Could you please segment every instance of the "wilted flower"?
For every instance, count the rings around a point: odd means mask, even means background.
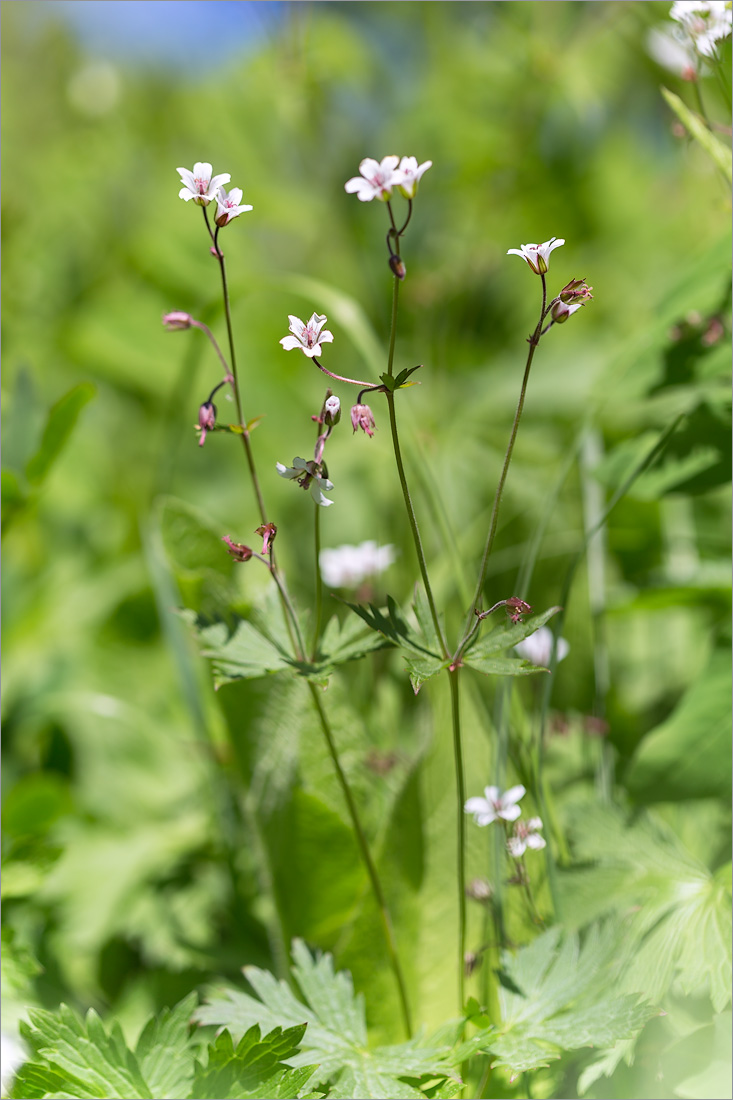
[[[263,537],[263,545],[262,554],[267,555],[274,540],[277,532],[277,527],[272,521],[261,525],[254,531]]]
[[[284,478],[298,481],[302,488],[309,489],[312,497],[317,505],[330,506],[335,502],[326,498],[322,493],[333,490],[333,485],[328,479],[321,476],[315,462],[296,457],[293,461],[293,467],[287,467],[280,463],[276,463],[276,468],[279,475]]]
[[[481,827],[492,823],[499,818],[508,821],[514,821],[521,816],[521,809],[517,804],[527,791],[523,785],[518,785],[511,788],[502,794],[499,788],[494,786],[487,786],[484,790],[484,797],[472,797],[467,800],[464,807],[466,813],[473,814],[476,822]]]
[[[409,199],[413,198],[417,191],[420,178],[432,165],[432,161],[427,161],[418,166],[417,157],[403,157],[397,170],[395,182],[404,196]]]
[[[231,175],[226,173],[213,176],[211,163],[197,162],[194,167],[192,172],[184,168],[178,168],[177,170],[185,186],[179,191],[179,197],[187,201],[193,199],[197,205],[206,206],[216,197],[218,189],[224,184],[230,183]]]
[[[513,623],[522,623],[522,616],[530,613],[532,609],[528,603],[520,598],[516,597],[510,597],[505,602],[507,613]]]
[[[527,848],[539,850],[546,846],[546,841],[540,836],[538,831],[542,828],[542,820],[538,817],[534,817],[525,822],[518,822],[514,828],[514,835],[507,840],[507,848],[511,856],[517,859],[521,857]]]
[[[199,407],[198,425],[200,432],[199,447],[204,445],[207,432],[211,431],[215,428],[217,412],[216,406],[210,401],[206,401]]]
[[[226,545],[228,553],[238,562],[247,562],[253,555],[253,550],[247,546],[233,541],[230,536],[225,536],[221,539]]]
[[[547,667],[551,660],[553,644],[553,633],[547,626],[543,626],[513,647],[520,656],[536,666]],[[569,651],[569,643],[563,637],[558,637],[556,644],[556,657],[558,662],[564,659]]]
[[[391,155],[378,162],[372,158],[364,158],[359,165],[360,176],[349,179],[345,185],[346,192],[357,194],[360,201],[366,202],[376,198],[382,201],[387,201],[391,196],[393,187],[401,184],[401,175],[396,171],[400,157]]]
[[[588,286],[584,279],[572,279],[559,293],[558,298],[564,303],[570,304],[579,303],[584,303],[593,299],[592,288]]]
[[[188,313],[181,311],[173,311],[173,312],[163,315],[162,322],[165,328],[169,331],[183,330],[191,327],[193,323],[193,319]]]
[[[320,356],[322,352],[321,343],[332,342],[334,338],[330,330],[322,331],[327,319],[326,315],[319,315],[314,312],[308,322],[304,323],[297,317],[289,315],[289,327],[292,334],[283,338],[279,341],[285,350],[301,349],[308,357]]]
[[[337,588],[342,587],[347,588],[356,587],[367,578],[381,573],[393,563],[397,553],[392,545],[378,546],[376,542],[369,540],[357,546],[345,545],[336,548],[320,550],[319,565],[322,578],[329,587]]]
[[[535,273],[544,274],[548,271],[550,253],[556,248],[564,245],[565,240],[554,237],[540,245],[536,244],[527,244],[521,245],[520,249],[510,249],[506,254],[516,254],[525,260]]]
[[[714,56],[717,42],[727,37],[731,32],[733,25],[733,14],[730,3],[725,0],[709,0],[705,3],[700,0],[676,0],[670,11],[670,18],[680,24],[684,32],[692,41],[699,52],[705,56]]]
[[[324,406],[324,423],[328,426],[335,425],[339,422],[341,415],[341,409],[340,400],[337,396],[333,394],[326,399]]]
[[[240,205],[243,193],[240,188],[233,188],[228,192],[221,186],[216,196],[217,206],[217,214],[215,219],[217,226],[223,227],[242,213],[253,209],[252,205]]]
[[[368,436],[372,437],[375,429],[375,421],[369,405],[357,404],[351,408],[351,419],[354,433],[360,427]]]

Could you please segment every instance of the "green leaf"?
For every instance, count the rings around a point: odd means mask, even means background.
[[[222,542],[220,532],[210,524],[205,514],[185,501],[172,497],[165,497],[158,503],[158,511],[160,528],[166,553],[176,568],[189,573],[198,573],[204,569],[209,569],[228,577],[232,574],[235,564]]]
[[[442,660],[439,649],[433,647],[436,640],[434,631],[430,641],[421,637],[406,620],[392,597],[388,595],[386,612],[372,604],[368,605],[368,609],[362,605],[347,603],[349,607],[367,623],[371,629],[381,634],[390,642],[421,656]]]
[[[633,796],[646,803],[652,802],[720,796],[729,800],[731,785],[731,723],[730,708],[731,680],[729,655],[717,650],[701,676],[693,683],[669,718],[644,737],[624,777],[625,784]]]
[[[329,621],[323,633],[319,647],[319,663],[329,669],[361,657],[367,653],[383,647],[387,644],[383,639],[365,630],[357,620],[350,616],[342,622],[334,615]]]
[[[422,685],[431,678],[450,665],[450,659],[442,660],[431,658],[411,658],[404,658],[414,693],[417,695]]]
[[[617,1041],[635,1036],[658,1010],[645,1003],[639,1003],[638,994],[618,994],[615,984],[624,958],[621,941],[611,925],[592,927],[581,945],[576,935],[564,935],[559,927],[550,929],[514,955],[503,952],[502,965],[510,979],[511,989],[505,982],[498,989],[502,1020],[495,1035],[489,1035],[484,1049],[495,1056],[491,1066],[507,1066],[514,1079],[519,1073],[546,1066],[566,1051],[588,1046],[597,1048],[612,1047]]]
[[[194,1067],[189,1036],[192,1015],[198,1003],[197,993],[192,993],[171,1010],[164,1008],[159,1015],[150,1019],[142,1031],[135,1050],[135,1055],[142,1073],[149,1085],[153,1095],[159,1097],[185,1097],[189,1095],[194,1073]]]
[[[665,87],[661,87],[663,97],[685,127],[690,135],[698,142],[724,174],[729,183],[733,182],[733,167],[731,149],[717,138],[708,128],[703,120],[689,109],[680,98]]]
[[[232,634],[226,624],[221,622],[199,626],[196,631],[203,644],[202,655],[211,659],[215,688],[239,679],[256,678],[288,669],[295,671],[294,660],[284,651],[256,628],[250,621],[240,619]],[[186,612],[185,616],[191,624],[197,622],[194,615]]]
[[[426,1046],[415,1040],[395,1045],[368,1049],[363,997],[355,995],[349,973],[334,973],[332,958],[328,955],[312,958],[304,944],[296,940],[293,945],[294,975],[306,1003],[300,1002],[286,982],[279,982],[269,973],[253,967],[245,967],[245,975],[260,1000],[239,991],[228,991],[225,999],[216,999],[196,1012],[198,1022],[227,1028],[239,1036],[257,1023],[267,1027],[307,1024],[301,1052],[289,1060],[294,1067],[312,1062],[320,1063],[312,1081],[315,1086],[332,1079],[331,1098],[384,1098],[388,1100],[425,1096],[420,1090],[402,1078],[453,1076],[444,1049]]]
[[[296,1053],[305,1031],[305,1024],[283,1030],[278,1027],[262,1038],[259,1025],[252,1025],[235,1048],[228,1030],[223,1031],[208,1048],[208,1064],[204,1067],[197,1064],[193,1090],[196,1100],[249,1100],[253,1098],[267,1098],[273,1100],[295,1100],[315,1070],[316,1066],[305,1066],[294,1070],[286,1064]]]
[[[414,367],[404,369],[398,374],[394,380],[394,390],[410,387],[409,386],[419,385],[420,383],[415,381],[411,382],[407,381],[414,372],[422,368],[422,364],[419,364]]]
[[[487,675],[512,676],[534,674],[549,671],[526,660],[495,656],[522,641],[548,622],[551,617],[558,613],[561,609],[555,606],[520,623],[502,625],[470,647],[464,656],[463,663]]]
[[[82,383],[74,387],[59,399],[50,409],[38,451],[29,460],[26,466],[26,475],[31,485],[38,486],[42,483],[61,452],[75,425],[80,412],[95,394],[95,387],[89,383]]]

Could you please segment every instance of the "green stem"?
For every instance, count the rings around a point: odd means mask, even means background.
[[[371,884],[372,890],[380,916],[391,967],[396,980],[404,1025],[408,1038],[412,1038],[412,1024],[405,982],[398,955],[394,931],[382,887],[359,816],[353,796],[339,759],[332,733],[319,693],[319,689],[313,684],[308,684],[318,715],[331,758],[340,784]]]
[[[315,565],[316,599],[315,620],[311,654],[311,660],[315,662],[317,655],[321,628],[323,596],[323,586],[319,562],[320,558],[320,514],[321,508],[318,504],[314,504],[315,512],[314,526],[315,544]]]
[[[500,503],[511,460],[523,409],[531,366],[540,336],[547,303],[547,296],[545,275],[541,273],[542,287],[542,305],[539,321],[529,341],[530,345],[516,411],[502,469],[495,496],[487,539],[484,550],[472,607],[469,610],[463,635],[454,656],[454,661],[459,659],[471,635],[475,625],[474,609],[479,606],[485,581],[489,557],[492,549],[497,527]]]
[[[449,672],[454,756],[456,779],[457,805],[457,862],[459,929],[458,964],[458,982],[459,1014],[463,1013],[465,1001],[465,956],[466,934],[466,887],[465,864],[465,813],[464,808],[466,800],[461,739],[459,687],[458,677],[459,673],[457,669]]]

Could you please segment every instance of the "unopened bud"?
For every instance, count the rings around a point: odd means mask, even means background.
[[[190,328],[193,323],[193,319],[188,313],[180,311],[173,311],[173,312],[163,315],[162,322],[165,328],[170,331],[182,330]]]
[[[406,273],[406,267],[401,257],[395,254],[390,254],[389,264],[390,268],[395,276],[397,276],[400,280],[404,280]]]
[[[253,555],[253,550],[246,545],[234,542],[230,536],[223,536],[222,540],[226,545],[228,553],[238,562],[247,562]]]
[[[199,446],[203,446],[208,431],[212,431],[215,427],[216,422],[217,410],[215,405],[210,400],[201,405],[199,409],[198,424],[200,431],[200,435]]]
[[[588,286],[584,279],[573,279],[560,292],[558,297],[561,302],[569,304],[578,303],[583,303],[593,298],[592,288]]]
[[[573,313],[582,307],[582,303],[569,305],[558,299],[552,304],[551,311],[552,318],[555,323],[565,323]]]
[[[371,410],[368,405],[357,404],[351,408],[351,419],[354,433],[360,427],[369,437],[373,436],[375,428],[375,422]]]
[[[257,528],[255,532],[263,537],[263,545],[262,554],[267,555],[274,540],[278,529],[274,523],[269,522],[261,525]]]
[[[326,400],[324,406],[324,421],[325,425],[330,426],[336,425],[340,421],[341,415],[341,410],[340,399],[335,395],[331,395]]]

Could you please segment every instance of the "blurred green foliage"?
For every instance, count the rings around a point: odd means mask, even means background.
[[[430,159],[407,237],[396,369],[422,364],[420,385],[398,395],[404,445],[438,598],[454,630],[470,598],[538,302],[535,276],[506,249],[561,234],[568,243],[552,255],[551,286],[582,275],[594,286],[594,302],[544,341],[536,361],[486,584],[487,603],[512,595],[531,569],[526,595],[538,612],[559,602],[567,572],[614,493],[679,417],[664,453],[630,486],[580,561],[562,626],[572,650],[553,677],[544,776],[557,869],[537,870],[539,900],[573,930],[600,916],[621,922],[638,905],[639,987],[668,1013],[648,1026],[636,1051],[572,1055],[534,1077],[535,1095],[615,1095],[716,1096],[711,1067],[727,1066],[722,1021],[729,987],[718,971],[730,880],[730,751],[723,699],[729,695],[730,198],[722,173],[697,142],[679,136],[659,84],[685,99],[689,89],[645,54],[645,33],[668,16],[666,3],[299,3],[284,9],[267,40],[235,62],[195,75],[108,63],[97,95],[91,59],[54,19],[34,20],[31,4],[3,4],[4,605],[3,904],[9,975],[6,1027],[29,1005],[114,1011],[131,1045],[148,1015],[216,977],[235,981],[245,962],[286,975],[290,938],[300,936],[351,970],[378,1040],[399,1034],[396,997],[348,818],[303,683],[281,675],[225,685],[216,696],[178,606],[208,617],[249,610],[265,598],[266,572],[231,563],[218,538],[251,542],[258,518],[235,439],[214,433],[200,449],[192,425],[220,370],[201,332],[165,333],[160,314],[184,308],[225,336],[217,273],[197,209],[179,201],[176,167],[202,159],[227,172],[254,208],[224,231],[246,417],[264,416],[252,439],[291,592],[306,607],[314,594],[311,507],[274,469],[311,445],[325,380],[301,356],[282,353],[288,313],[326,312],[335,340],[328,363],[344,375],[376,378],[383,368],[390,309],[382,207],[359,203],[342,189],[362,158],[394,151]],[[401,659],[388,649],[336,673],[327,692],[330,718],[387,887],[418,1018],[432,1029],[454,1016],[455,840],[448,702],[442,682],[414,696]],[[322,544],[393,542],[400,557],[365,596],[383,606],[387,591],[407,607],[417,572],[386,431],[386,411],[374,403],[378,434],[352,437],[346,416],[328,448],[335,507],[323,513]],[[542,689],[532,677],[502,694],[474,678],[464,699],[468,793],[499,780],[508,760],[519,780]],[[497,875],[501,853],[486,832],[469,832],[470,871]],[[512,941],[530,941],[534,929],[504,890]],[[527,1095],[496,1071],[485,1095]],[[703,81],[709,115],[726,117],[717,84]],[[482,943],[485,911],[471,907],[469,941]],[[681,873],[694,896],[675,894]]]

